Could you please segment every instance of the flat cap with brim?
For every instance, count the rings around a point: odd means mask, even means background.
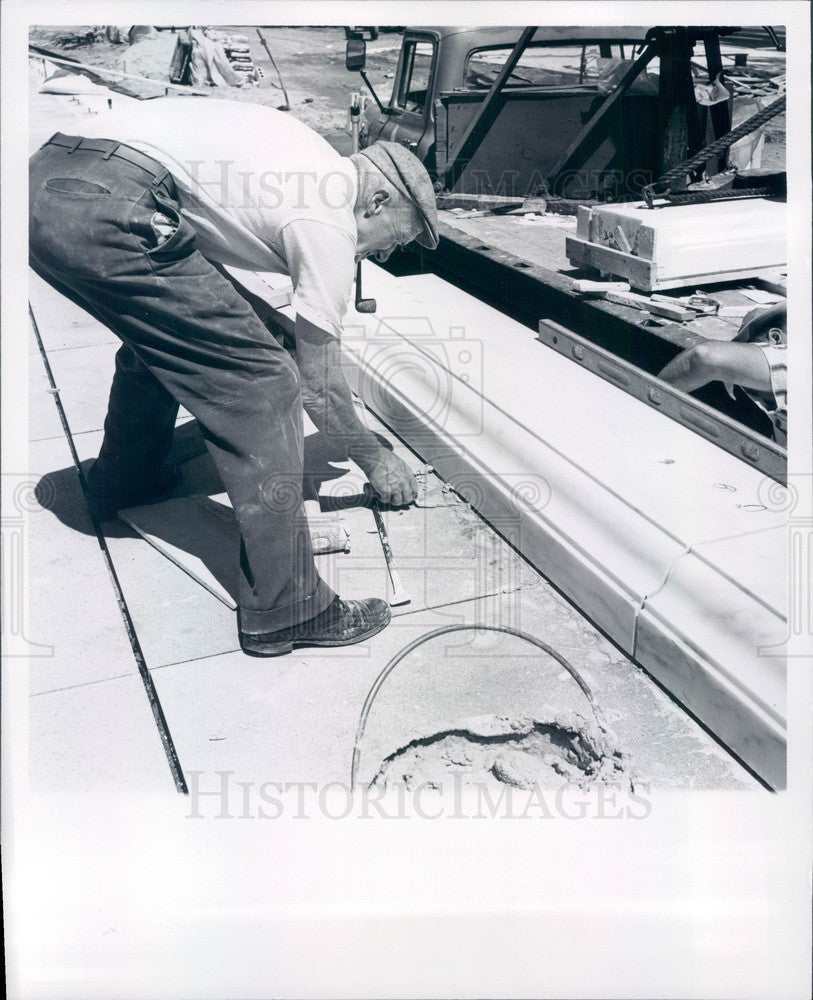
[[[434,190],[429,174],[419,159],[406,148],[395,142],[379,141],[361,150],[361,154],[370,160],[389,181],[415,204],[421,216],[424,226],[423,232],[416,237],[416,242],[430,249],[435,249],[439,242],[437,223],[437,208]]]

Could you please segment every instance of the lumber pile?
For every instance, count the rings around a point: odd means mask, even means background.
[[[787,261],[786,228],[786,204],[766,197],[699,204],[662,205],[649,210],[643,203],[607,205],[579,208],[576,236],[566,238],[566,252],[571,263],[627,280],[634,289],[646,292],[754,277],[784,267]]]

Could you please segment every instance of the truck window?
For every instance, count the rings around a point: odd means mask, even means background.
[[[407,111],[419,112],[425,109],[434,53],[434,43],[427,41],[415,41],[406,43],[403,54],[404,66],[397,97],[397,105]]]
[[[545,46],[531,46],[526,50],[508,80],[508,86],[570,86],[582,84],[595,85],[602,73],[606,72],[609,63],[632,57],[632,45],[626,45],[605,43],[601,45]],[[490,88],[510,54],[514,46],[475,50],[469,54],[466,64],[464,81],[466,88],[481,89]]]

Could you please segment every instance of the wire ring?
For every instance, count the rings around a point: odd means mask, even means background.
[[[527,633],[509,626],[466,624],[455,624],[438,628],[412,641],[399,651],[384,667],[372,685],[362,707],[353,748],[350,782],[351,792],[355,789],[361,752],[360,747],[372,706],[385,680],[398,664],[415,649],[430,640],[445,634],[461,631],[485,631],[509,634],[532,644],[556,660],[574,679],[590,704],[597,722],[601,725],[602,719],[593,693],[577,669],[561,654],[548,644]]]

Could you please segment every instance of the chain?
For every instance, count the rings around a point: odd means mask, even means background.
[[[700,151],[689,159],[668,171],[657,181],[645,187],[642,192],[648,206],[652,208],[657,188],[664,187],[661,195],[668,193],[670,183],[685,176],[704,164],[711,158],[723,152],[741,138],[756,130],[772,118],[783,112],[786,106],[786,96],[782,95],[778,99],[714,142]]]
[[[673,204],[687,204],[708,202],[720,200],[732,200],[757,197],[769,197],[776,194],[767,187],[747,188],[704,191],[694,191],[678,193],[667,192],[664,196]]]

